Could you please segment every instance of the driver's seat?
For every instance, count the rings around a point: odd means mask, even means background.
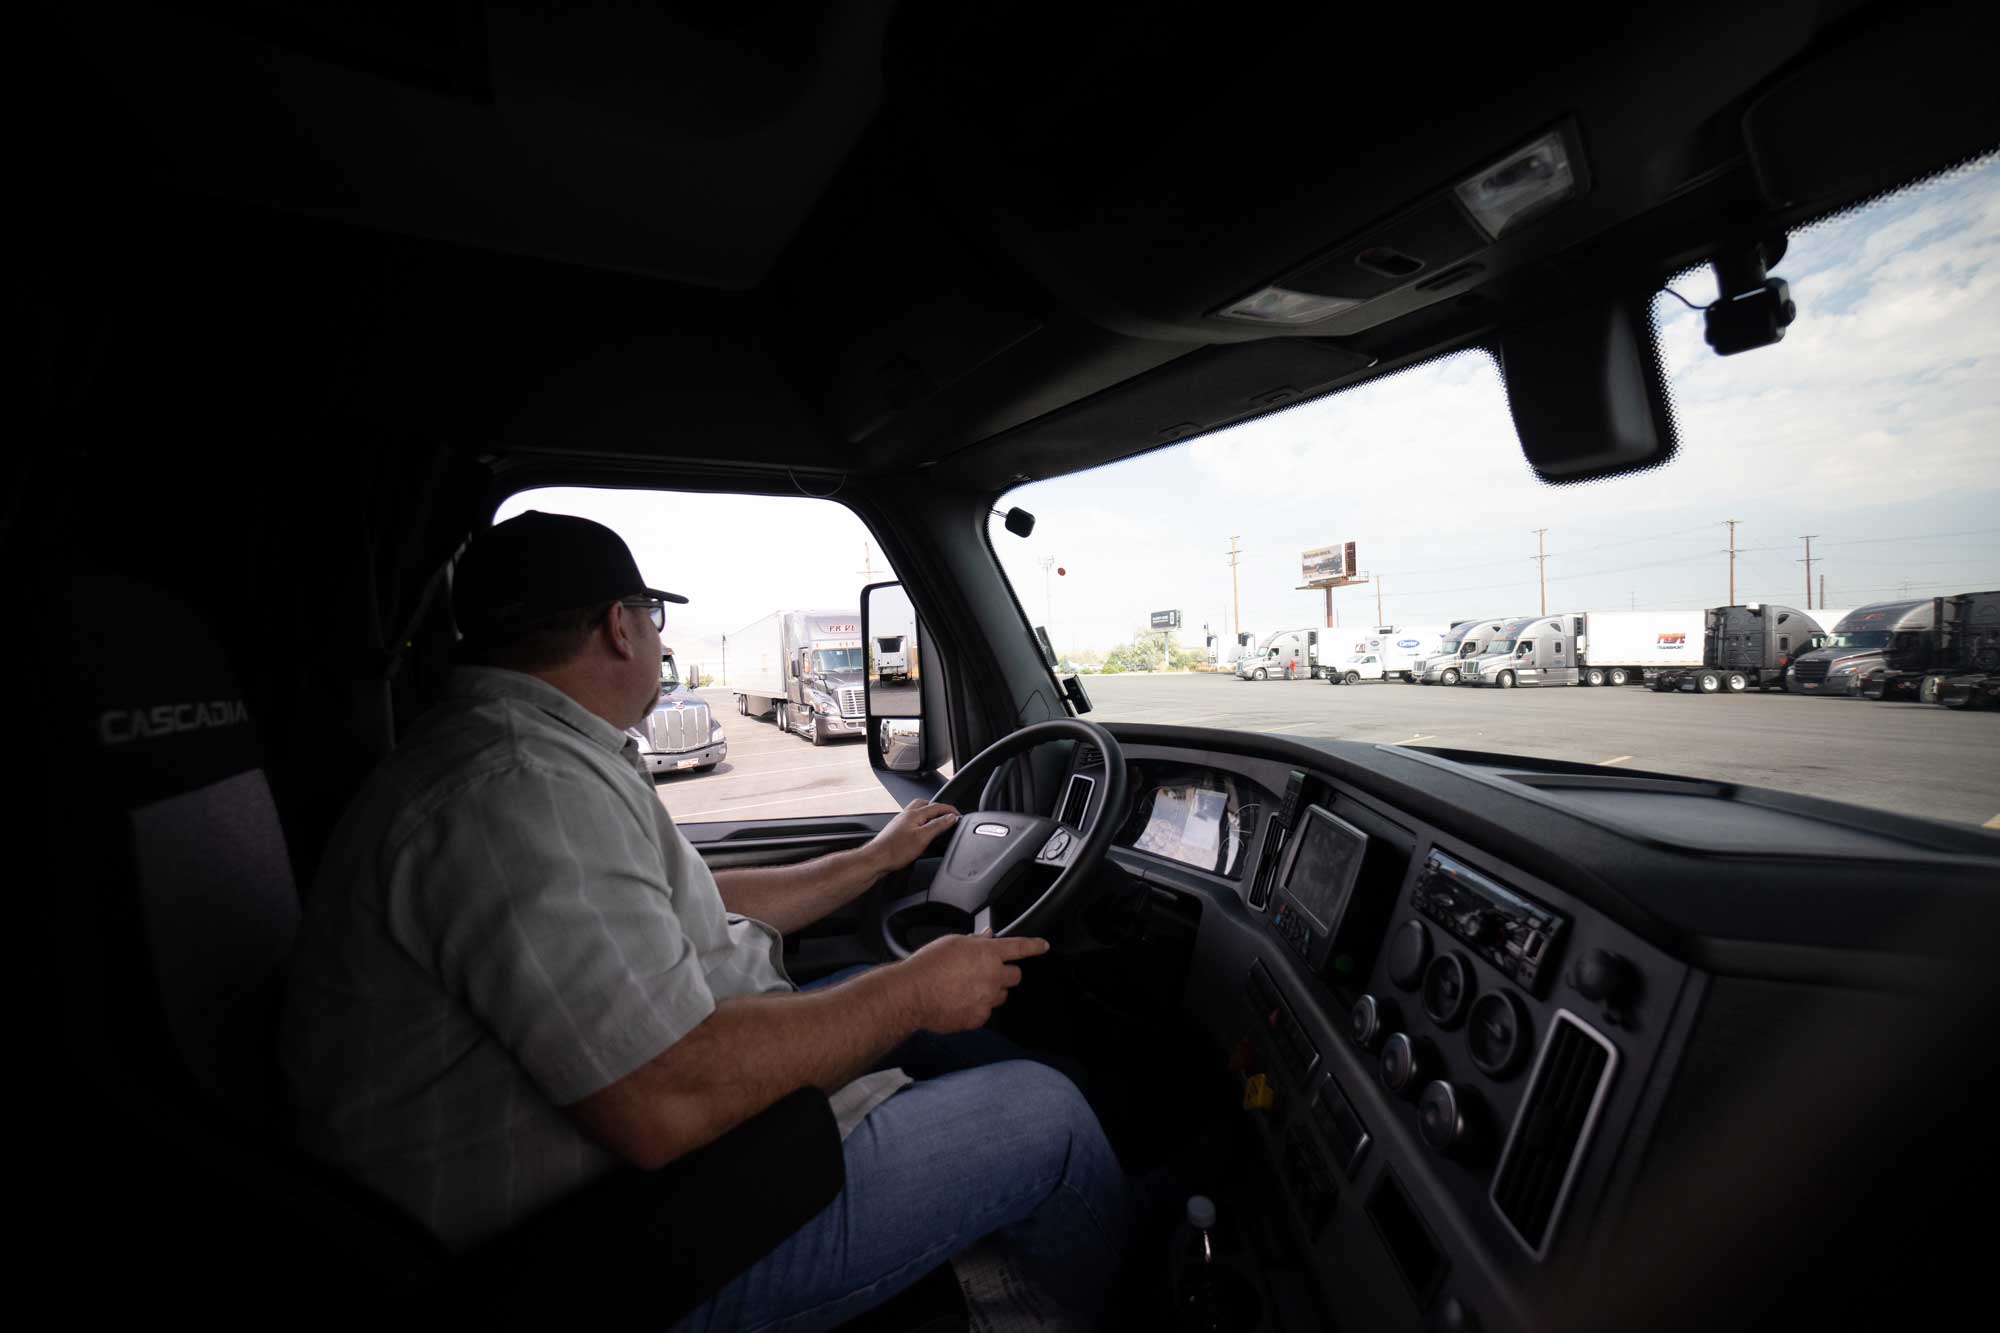
[[[50,1243],[22,1266],[32,1280],[61,1284],[62,1306],[90,1315],[159,1314],[177,1298],[206,1323],[338,1323],[439,1318],[453,1326],[524,1327],[574,1317],[581,1292],[593,1316],[663,1328],[822,1209],[845,1183],[838,1133],[824,1095],[803,1087],[718,1141],[656,1173],[616,1172],[473,1255],[455,1256],[396,1207],[282,1144],[270,1128],[274,1097],[268,1042],[278,977],[300,916],[289,857],[249,711],[220,645],[200,615],[172,594],[119,574],[99,571],[53,577],[36,590],[29,620],[42,656],[20,696],[40,700],[48,879],[21,896],[40,924],[21,951],[34,1002],[20,1012],[36,1093],[18,1104],[28,1120],[28,1215]],[[46,559],[43,570],[74,570],[68,560]]]

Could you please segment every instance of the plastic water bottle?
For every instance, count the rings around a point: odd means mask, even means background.
[[[1213,1202],[1205,1196],[1195,1194],[1187,1201],[1185,1223],[1176,1230],[1171,1269],[1175,1328],[1186,1333],[1227,1333],[1220,1261],[1216,1248],[1216,1214]]]

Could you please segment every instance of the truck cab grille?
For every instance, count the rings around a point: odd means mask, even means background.
[[[1830,663],[1824,659],[1800,661],[1792,667],[1794,678],[1801,683],[1810,684],[1818,684],[1824,682],[1828,675]]]
[[[859,686],[842,686],[838,692],[839,705],[842,716],[846,718],[859,718],[864,716],[864,705],[863,688]]]

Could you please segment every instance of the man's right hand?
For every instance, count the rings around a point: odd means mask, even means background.
[[[983,1027],[994,1008],[1005,1001],[1008,991],[1021,980],[1021,971],[1014,961],[1044,953],[1050,948],[1046,939],[1030,937],[995,938],[986,933],[974,936],[944,936],[923,947],[898,966],[906,971],[917,1026],[943,1034]]]

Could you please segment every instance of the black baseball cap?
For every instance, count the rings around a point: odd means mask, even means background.
[[[628,546],[612,529],[588,519],[530,510],[495,526],[474,538],[456,568],[451,601],[459,629],[470,641],[489,641],[511,629],[562,612],[639,596],[685,605],[687,597],[646,586]]]

